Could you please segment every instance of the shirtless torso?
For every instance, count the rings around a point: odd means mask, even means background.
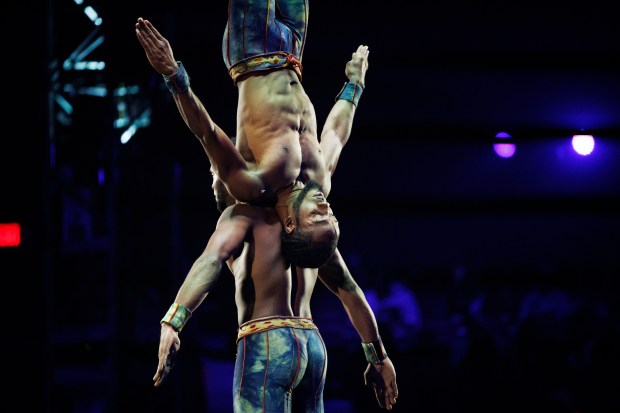
[[[313,180],[320,184],[325,193],[331,185],[331,181],[326,172],[326,167],[318,140],[317,121],[314,107],[294,71],[285,69],[249,75],[238,82],[239,95],[237,114],[237,148],[246,161],[255,163],[263,181],[267,186],[264,197],[274,196],[290,187],[296,181],[305,182]]]
[[[214,171],[224,183],[229,193],[237,200],[260,206],[275,206],[286,233],[282,236],[287,240],[285,251],[291,260],[308,267],[318,267],[334,252],[339,236],[337,221],[326,199],[331,189],[331,179],[343,147],[349,138],[356,105],[364,85],[364,79],[368,64],[368,47],[360,45],[344,69],[349,81],[338,96],[327,118],[319,140],[315,110],[299,79],[299,75],[293,67],[280,67],[246,73],[236,81],[239,90],[236,134],[237,144],[233,144],[226,133],[216,124],[189,85],[189,78],[183,66],[175,58],[169,43],[147,20],[139,18],[136,24],[136,33],[152,66],[164,76],[184,121],[198,139],[207,155]],[[304,191],[292,191],[309,183],[317,183]],[[303,212],[294,209],[302,203],[305,207]],[[343,95],[345,88],[349,93]]]
[[[280,249],[277,245],[282,229],[279,219],[272,208],[251,206],[246,204],[237,204],[226,209],[219,218],[217,230],[207,246],[207,250],[217,244],[224,242],[231,246],[231,250],[223,253],[230,256],[227,260],[228,266],[235,279],[235,299],[239,325],[250,320],[276,315],[283,316],[293,316],[290,300],[292,286],[290,267],[285,262]]]

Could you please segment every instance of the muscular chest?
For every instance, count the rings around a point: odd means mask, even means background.
[[[300,136],[300,140],[302,157],[301,168],[299,180],[304,183],[306,183],[310,180],[316,181],[319,185],[323,186],[326,182],[326,167],[316,134],[302,133]]]

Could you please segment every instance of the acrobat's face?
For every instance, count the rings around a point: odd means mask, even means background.
[[[322,191],[316,182],[310,180],[302,190],[293,206],[295,216],[300,230],[305,233],[309,233],[314,243],[322,244],[332,242],[339,238],[340,232],[338,222],[333,212]]]

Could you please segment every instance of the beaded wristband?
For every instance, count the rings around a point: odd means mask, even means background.
[[[191,316],[192,312],[186,307],[182,305],[177,303],[173,303],[166,314],[159,323],[166,323],[171,325],[176,331],[180,332]]]
[[[164,81],[169,90],[174,94],[182,93],[186,92],[189,88],[190,84],[190,79],[183,65],[180,61],[176,61],[179,67],[177,71],[174,75],[170,76],[163,74]]]
[[[386,351],[380,337],[376,340],[371,342],[362,342],[362,346],[365,354],[366,359],[369,363],[376,364],[380,364],[387,356]]]
[[[346,82],[336,98],[336,100],[343,99],[349,101],[357,106],[360,98],[365,87],[357,83],[350,82]]]

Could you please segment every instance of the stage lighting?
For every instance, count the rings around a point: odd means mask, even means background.
[[[592,135],[574,135],[572,139],[572,146],[575,151],[580,155],[585,156],[590,155],[594,149],[595,143],[594,139]]]
[[[0,247],[18,247],[21,242],[21,228],[20,224],[16,223],[0,223]]]
[[[493,146],[495,153],[499,156],[503,158],[509,158],[515,155],[516,149],[516,145],[513,143],[507,141],[511,139],[511,135],[505,132],[500,132],[495,135],[496,141]]]

